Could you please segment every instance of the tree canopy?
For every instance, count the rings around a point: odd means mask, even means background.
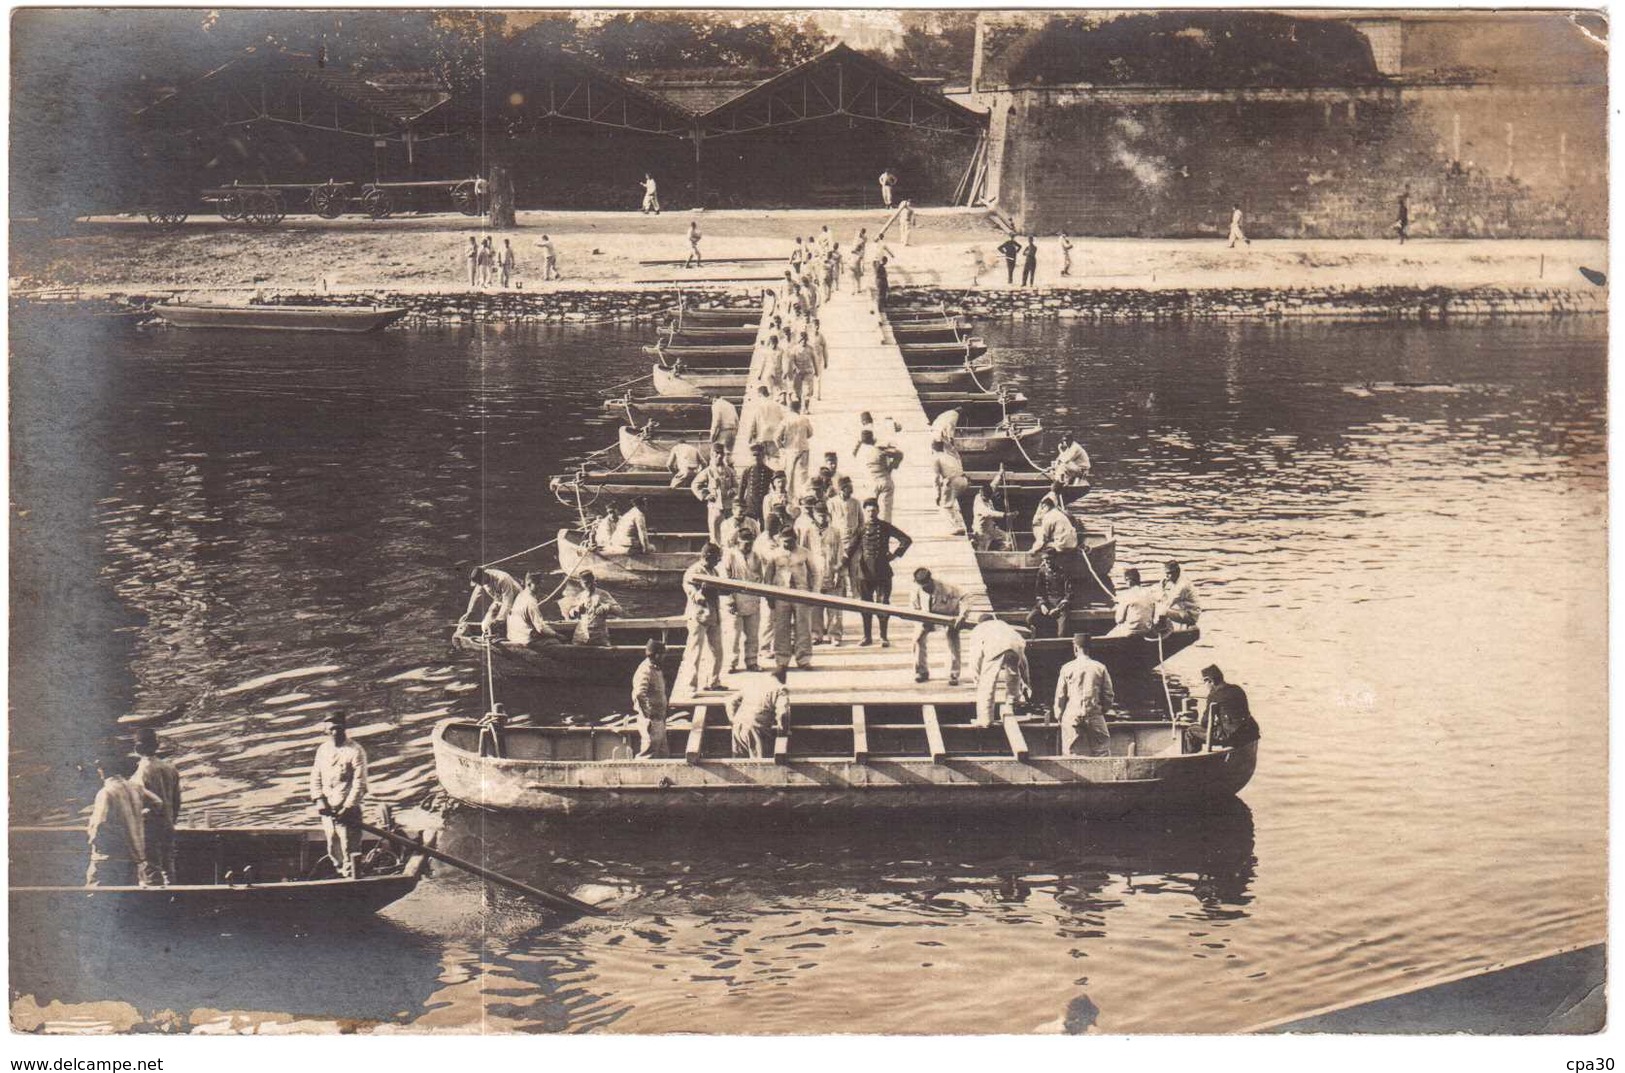
[[[1012,46],[1006,57],[1010,84],[1150,85],[1207,88],[1246,86],[1294,87],[1367,84],[1382,81],[1366,39],[1358,30],[1342,22],[1246,11],[1174,11],[1122,16],[1103,21],[1059,17]]]

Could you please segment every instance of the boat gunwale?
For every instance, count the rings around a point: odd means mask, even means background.
[[[765,771],[785,768],[788,764],[773,758],[699,757],[697,763],[680,754],[661,759],[639,758],[597,760],[494,757],[472,752],[446,740],[445,731],[454,728],[478,732],[480,724],[450,718],[437,724],[431,736],[431,750],[445,749],[458,758],[505,771],[541,770],[562,773],[574,769],[605,770],[617,765],[635,770],[654,771],[657,764],[688,768],[719,764],[744,765]],[[837,763],[871,769],[876,762],[939,769],[956,761],[999,762],[1030,766],[1033,761],[1105,763],[1132,760],[1168,762],[1207,761],[1211,758],[1238,755],[1255,742],[1240,747],[1222,746],[1200,753],[1182,753],[1163,756],[1117,756],[1097,757],[1067,754],[1034,754],[1023,760],[1008,754],[947,754],[941,761],[929,755],[912,756],[870,755],[862,762],[847,754],[792,756],[787,763]],[[582,792],[733,790],[797,790],[798,786],[768,786],[754,783],[695,786],[662,786],[657,783],[607,786],[562,786],[558,789]],[[636,735],[636,727],[628,726],[567,727],[508,727],[509,731],[567,731],[577,733],[605,732]],[[934,783],[932,788],[1005,786],[1033,790],[1033,783]],[[1109,727],[1146,727],[1175,729],[1169,722],[1156,720],[1110,721]],[[1113,779],[1099,786],[1145,785],[1165,781],[1161,778]],[[862,786],[862,792],[891,789],[914,789],[908,786]],[[668,723],[668,734],[690,729],[691,723]],[[719,694],[718,704],[728,694]],[[693,707],[710,707],[710,702]],[[949,724],[959,728],[968,724]]]
[[[414,886],[426,875],[430,857],[423,850],[406,850],[399,872],[357,877],[336,876],[322,879],[299,879],[246,883],[199,883],[155,885],[18,884],[7,882],[10,894],[141,894],[154,901],[161,895],[216,893],[284,892],[292,890],[363,889],[393,883]],[[182,827],[176,831],[189,837],[218,836],[242,837],[271,836],[303,839],[321,843],[321,832],[318,828],[233,826],[229,827]],[[83,836],[83,827],[61,825],[11,825],[8,834],[41,835],[73,833]]]

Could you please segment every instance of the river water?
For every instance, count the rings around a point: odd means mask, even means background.
[[[983,325],[1003,377],[1028,393],[1047,426],[1077,429],[1096,462],[1090,511],[1117,526],[1120,567],[1181,559],[1206,606],[1203,641],[1171,662],[1176,678],[1216,661],[1249,692],[1265,734],[1258,773],[1235,807],[1202,816],[1103,825],[1038,816],[945,822],[592,831],[457,814],[446,833],[454,849],[484,844],[492,865],[613,902],[612,917],[553,926],[529,906],[443,873],[365,926],[292,944],[284,935],[132,935],[31,947],[14,919],[12,996],[68,1003],[64,1019],[105,1017],[104,999],[246,1024],[272,1014],[494,1031],[797,1032],[1227,1031],[1604,937],[1606,869],[1605,340],[1601,323],[1089,325],[1065,321]],[[21,312],[13,320],[12,820],[75,823],[95,787],[74,769],[131,713],[154,719],[186,777],[188,814],[218,823],[308,822],[301,788],[322,713],[342,707],[371,756],[375,798],[411,803],[435,787],[427,736],[436,719],[481,711],[480,674],[446,646],[469,564],[538,543],[576,513],[550,496],[546,478],[613,440],[614,419],[596,412],[598,388],[640,373],[648,328],[487,326],[332,339],[136,330],[118,320]],[[619,689],[526,697],[508,706],[603,714],[622,704]],[[320,987],[275,968],[291,956],[317,966]]]

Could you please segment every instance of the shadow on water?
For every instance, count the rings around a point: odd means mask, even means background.
[[[826,817],[719,816],[652,830],[641,819],[585,825],[463,810],[448,815],[443,846],[524,880],[565,890],[589,888],[620,916],[688,908],[707,912],[719,898],[736,904],[813,897],[838,887],[860,895],[901,893],[925,899],[949,892],[972,893],[991,902],[1024,903],[1041,884],[1065,904],[1069,897],[1097,892],[1109,876],[1151,889],[1171,877],[1180,877],[1203,905],[1245,913],[1255,869],[1253,816],[1245,803],[1233,799],[1201,815],[1165,814],[1104,822],[1045,811],[860,817],[833,823]]]
[[[43,912],[29,919],[11,916],[11,996],[30,995],[42,1006],[56,1001],[71,1005],[123,1000],[148,1019],[167,1009],[186,1016],[197,1010],[246,1011],[353,1021],[390,1021],[419,1012],[433,991],[441,963],[436,940],[382,918],[369,916],[280,924],[178,919],[116,917],[111,913],[76,913],[66,918]]]

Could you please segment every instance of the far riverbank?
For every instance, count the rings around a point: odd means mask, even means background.
[[[835,210],[741,211],[705,213],[521,213],[517,230],[490,233],[496,245],[511,241],[518,261],[512,288],[469,287],[464,255],[470,234],[482,234],[469,219],[448,214],[381,221],[292,217],[273,229],[253,230],[203,217],[168,232],[127,217],[82,220],[66,235],[24,234],[27,224],[13,223],[11,290],[14,299],[130,307],[166,300],[263,301],[404,304],[418,321],[595,321],[664,315],[677,285],[704,301],[747,292],[783,270],[780,262],[739,259],[785,257],[794,237],[829,232],[847,245],[861,227],[877,233],[885,214]],[[1579,268],[1607,269],[1607,244],[1600,240],[1415,240],[1402,246],[1395,241],[1264,239],[1231,250],[1223,241],[1072,238],[1071,273],[1063,276],[1059,237],[1040,235],[1036,288],[1010,286],[996,250],[1003,234],[985,213],[961,209],[923,210],[906,246],[894,227],[887,237],[898,301],[905,304],[951,303],[979,316],[1151,319],[1315,316],[1416,319],[1458,316],[1563,315],[1606,311],[1606,289],[1586,280]],[[682,269],[688,220],[700,221],[706,266]],[[563,280],[541,283],[537,244],[545,233],[556,248]]]

